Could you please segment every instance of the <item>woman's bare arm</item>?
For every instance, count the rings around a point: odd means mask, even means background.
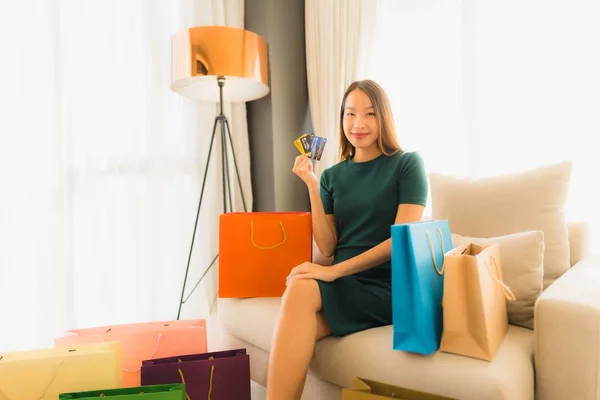
[[[330,257],[333,255],[337,241],[337,233],[335,225],[335,219],[334,215],[325,215],[324,208],[320,197],[319,188],[319,184],[315,182],[308,187],[311,207],[313,231],[313,235],[318,248],[325,257]]]
[[[341,277],[354,274],[377,266],[391,259],[391,238],[361,254],[331,267],[337,270],[336,277]],[[419,221],[422,217],[424,210],[424,206],[412,204],[400,204],[398,207],[395,224],[407,223]]]

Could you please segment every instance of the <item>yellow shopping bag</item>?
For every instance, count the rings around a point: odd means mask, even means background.
[[[99,389],[109,389],[121,387],[122,383],[121,362],[121,345],[117,342],[107,342],[102,343],[60,348],[43,349],[18,352],[0,353],[0,400],[57,400],[60,393],[84,391]]]
[[[382,400],[391,399],[414,400],[455,400],[450,398],[398,387],[374,381],[361,378],[354,378],[353,383],[353,388],[349,389],[345,388],[342,389],[342,400]]]

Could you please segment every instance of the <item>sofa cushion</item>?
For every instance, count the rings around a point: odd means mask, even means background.
[[[470,242],[482,245],[498,244],[500,252],[500,261],[504,283],[509,287],[517,300],[507,302],[507,309],[508,319],[510,323],[530,329],[534,329],[534,306],[543,289],[543,267],[544,237],[542,231],[529,231],[491,238],[475,238],[452,234],[453,246],[457,247]]]
[[[565,216],[565,209],[573,162],[567,161],[519,173],[475,179],[460,178],[436,173],[430,174],[432,205],[432,218],[437,219],[448,219],[452,233],[479,238],[500,236],[524,231],[539,230],[544,231],[544,289],[570,268],[570,255],[567,224]]]
[[[231,334],[250,343],[263,350],[269,352],[275,323],[277,319],[281,298],[249,298],[245,299],[219,298],[217,312],[220,325]]]
[[[392,336],[393,330],[391,326],[371,329],[341,338],[328,337],[318,342],[311,364],[311,370],[322,379],[343,387],[351,387],[353,378],[357,376],[390,384],[467,400],[474,399],[533,399],[534,393],[533,346],[533,331],[511,325],[505,338],[493,361],[489,362],[451,354],[438,352],[431,356],[425,356],[392,350]],[[280,298],[258,298],[254,299],[219,299],[218,313],[221,326],[231,334],[268,352],[271,346],[271,340],[280,302]]]

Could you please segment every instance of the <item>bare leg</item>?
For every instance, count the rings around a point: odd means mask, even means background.
[[[317,331],[316,340],[317,342],[321,339],[330,335],[331,333],[331,329],[328,324],[323,313],[318,311],[317,316]],[[295,400],[301,400],[302,395],[306,379],[306,373],[300,385],[299,384],[299,389],[296,395]]]
[[[300,398],[309,364],[313,353],[316,340],[330,334],[330,330],[320,312],[322,306],[318,285],[315,280],[305,279],[291,279],[282,298],[278,322],[275,328],[271,350],[267,383],[267,400],[288,400],[296,398]]]

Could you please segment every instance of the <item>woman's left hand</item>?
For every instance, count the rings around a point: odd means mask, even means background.
[[[291,279],[313,279],[320,280],[326,282],[331,282],[339,278],[336,267],[326,267],[316,264],[310,262],[306,262],[293,268],[287,278],[287,282]]]

